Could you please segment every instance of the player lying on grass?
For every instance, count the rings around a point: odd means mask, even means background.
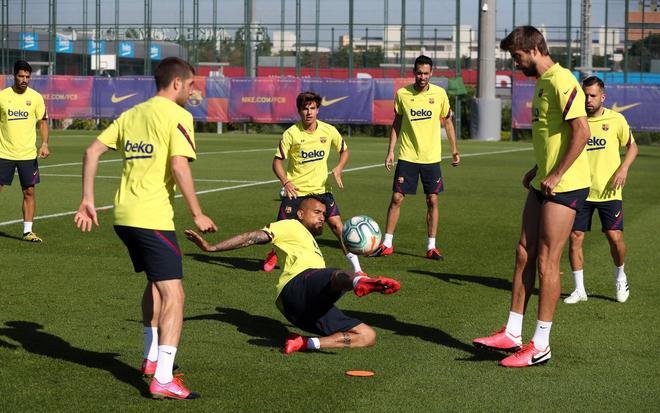
[[[335,302],[346,292],[352,290],[359,297],[375,292],[390,294],[399,290],[401,285],[395,280],[382,277],[372,278],[365,276],[356,276],[353,271],[330,268],[326,268],[323,256],[314,238],[322,233],[325,220],[325,203],[317,196],[310,196],[302,201],[297,212],[297,219],[290,219],[273,222],[262,229],[244,233],[211,245],[202,237],[192,230],[185,230],[186,237],[207,252],[226,251],[271,242],[286,254],[286,261],[277,286],[277,296],[276,305],[285,318],[297,327],[313,334],[313,338],[291,333],[287,339],[284,348],[285,353],[326,348],[352,348],[373,346],[376,341],[376,332],[369,326],[359,320],[346,316],[335,306]]]

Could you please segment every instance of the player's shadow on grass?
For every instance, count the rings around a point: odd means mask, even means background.
[[[272,347],[277,348],[282,346],[288,334],[287,326],[278,320],[262,316],[254,315],[238,309],[222,307],[216,307],[217,313],[199,315],[185,318],[186,321],[203,320],[214,320],[230,324],[235,326],[239,332],[252,337],[247,342],[255,346]]]
[[[10,234],[0,231],[0,237],[2,237],[11,239],[20,240],[22,241],[22,237],[17,236],[12,234]]]
[[[263,260],[252,258],[234,257],[196,253],[191,253],[187,254],[184,254],[198,261],[209,264],[218,265],[227,268],[236,269],[240,269],[248,271],[260,271],[263,267]]]
[[[511,281],[509,280],[493,277],[473,275],[455,274],[418,270],[409,270],[409,272],[417,274],[428,275],[451,284],[458,285],[465,285],[465,283],[470,283],[479,284],[491,288],[499,289],[507,291],[511,291],[512,285]],[[535,288],[533,292],[534,294],[538,294],[538,290]]]
[[[31,353],[78,364],[87,367],[106,371],[110,373],[117,379],[135,388],[145,397],[151,397],[148,386],[142,378],[139,370],[117,359],[118,354],[97,352],[75,347],[61,338],[52,334],[43,331],[43,326],[35,322],[23,321],[8,321],[5,328],[0,328],[0,335],[19,343],[27,351]]]
[[[373,327],[393,331],[396,335],[412,337],[416,337],[426,341],[466,352],[470,355],[468,358],[460,358],[456,360],[471,361],[499,360],[503,357],[497,353],[480,351],[470,344],[467,344],[453,337],[449,334],[437,328],[416,324],[401,321],[388,314],[383,314],[371,313],[359,311],[346,310],[342,311],[347,315],[358,319]]]

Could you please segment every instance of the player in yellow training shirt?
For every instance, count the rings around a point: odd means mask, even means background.
[[[389,147],[385,162],[386,169],[390,171],[394,161],[394,149],[400,136],[398,160],[394,175],[392,198],[388,208],[386,230],[383,242],[371,256],[384,256],[393,254],[393,236],[399,218],[401,205],[406,195],[415,195],[420,175],[426,197],[427,207],[427,248],[426,257],[430,259],[443,260],[443,255],[436,246],[436,237],[438,221],[438,194],[444,191],[444,183],[440,167],[441,155],[441,122],[444,122],[452,154],[452,166],[458,166],[460,160],[448,97],[444,89],[429,83],[432,74],[433,64],[431,58],[421,55],[416,60],[414,66],[415,83],[398,90],[395,97],[395,118],[392,125]]]
[[[296,219],[285,219],[274,222],[261,229],[241,234],[212,245],[192,230],[186,230],[186,237],[207,252],[226,251],[271,242],[286,254],[286,261],[278,282],[276,304],[281,313],[296,327],[316,335],[312,337],[304,337],[297,334],[290,334],[285,343],[284,352],[288,353],[323,348],[352,348],[374,346],[377,336],[373,329],[359,320],[347,316],[334,305],[345,292],[353,290],[360,297],[373,292],[388,294],[398,291],[400,287],[398,282],[390,278],[361,276],[351,271],[325,267],[324,258],[315,240],[322,233],[326,214],[325,201],[317,195],[309,195],[300,202],[295,215]]]
[[[196,196],[189,163],[196,158],[192,115],[183,108],[191,93],[194,81],[194,69],[184,60],[174,57],[169,57],[161,61],[155,70],[156,96],[122,113],[86,150],[83,163],[83,197],[75,219],[76,224],[83,232],[92,230],[92,224],[98,224],[94,200],[94,180],[101,155],[109,149],[118,150],[123,158],[123,171],[120,185],[115,197],[114,214],[114,230],[127,248],[136,272],[146,272],[148,282],[144,292],[142,303],[144,331],[144,348],[142,374],[148,377],[153,376],[149,389],[153,398],[192,399],[200,396],[186,388],[179,377],[173,377],[172,370],[182,329],[184,300],[182,260],[174,229],[172,203],[176,185],[186,201],[198,229],[203,232],[218,230],[215,223],[203,213]]]
[[[278,220],[296,217],[296,211],[301,201],[311,194],[316,195],[323,199],[326,209],[326,221],[339,241],[345,256],[351,263],[356,273],[363,275],[357,255],[347,251],[342,240],[343,225],[338,206],[327,184],[328,172],[327,164],[331,149],[339,152],[339,160],[332,173],[338,187],[343,188],[341,173],[349,158],[349,151],[345,142],[335,127],[317,119],[322,99],[319,95],[313,92],[304,92],[297,95],[296,104],[301,121],[293,125],[284,132],[276,151],[272,166],[274,172],[280,181],[286,193],[281,202],[277,218]],[[273,248],[266,257],[263,267],[266,272],[272,271],[278,262],[276,253]],[[284,160],[288,161],[286,171],[284,167]]]
[[[505,327],[493,335],[472,340],[475,346],[503,351],[515,351],[515,354],[501,360],[500,364],[506,367],[524,367],[547,362],[551,357],[549,339],[555,308],[561,292],[559,267],[562,252],[568,240],[576,213],[582,206],[589,192],[590,180],[588,162],[584,149],[589,137],[589,130],[585,109],[585,96],[579,84],[570,71],[553,62],[542,34],[533,26],[522,26],[514,29],[500,44],[501,49],[510,53],[516,65],[525,75],[537,78],[532,106],[532,137],[536,164],[523,178],[523,186],[529,190],[523,212],[522,229],[516,252],[516,261],[512,284],[512,296],[508,320]],[[522,330],[523,316],[536,281],[537,267],[539,275],[539,296],[538,313],[535,333],[529,344],[522,346]]]
[[[626,182],[628,170],[639,152],[629,126],[624,116],[603,106],[606,97],[604,91],[605,86],[602,80],[595,76],[591,76],[583,80],[582,85],[586,98],[586,108],[591,135],[586,148],[589,161],[592,181],[589,195],[582,209],[577,212],[570,240],[570,260],[576,289],[564,299],[564,303],[573,304],[587,300],[583,276],[583,252],[582,248],[585,231],[590,231],[594,209],[598,211],[602,230],[609,243],[611,254],[615,267],[614,272],[616,296],[617,301],[623,303],[628,299],[629,291],[624,265],[626,247],[623,238],[623,223],[624,213],[622,205],[622,189]],[[620,155],[620,148],[626,146],[626,153],[622,163]]]
[[[14,85],[0,91],[0,190],[6,185],[11,185],[17,169],[23,193],[23,240],[30,242],[42,242],[42,239],[33,232],[32,228],[36,205],[35,185],[40,182],[40,178],[37,158],[47,158],[50,153],[48,144],[49,136],[46,107],[42,96],[37,92],[29,87],[32,69],[28,62],[18,59],[13,67]],[[36,139],[35,124],[38,124],[42,143],[38,151],[35,149]]]

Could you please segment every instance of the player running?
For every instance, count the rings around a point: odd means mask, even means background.
[[[343,189],[342,172],[349,158],[349,150],[344,140],[335,127],[317,119],[322,99],[317,93],[307,91],[297,95],[296,104],[301,121],[293,125],[284,132],[274,157],[272,167],[275,174],[281,182],[286,194],[280,205],[277,220],[294,218],[301,201],[312,194],[319,196],[324,202],[326,209],[325,220],[339,241],[345,256],[359,275],[366,275],[362,271],[357,255],[347,251],[343,243],[342,236],[343,225],[338,206],[326,183],[328,175],[327,165],[331,147],[339,153],[339,160],[332,173],[338,187]],[[272,249],[264,261],[263,270],[269,272],[277,266],[277,253]],[[287,170],[283,164],[283,160],[288,160]]]
[[[560,276],[559,265],[562,252],[571,232],[576,212],[582,208],[591,184],[588,161],[584,148],[589,137],[589,130],[585,109],[585,96],[577,81],[570,71],[553,62],[542,34],[533,26],[524,26],[515,28],[500,44],[500,48],[510,53],[518,69],[528,76],[537,78],[532,105],[532,135],[536,165],[523,176],[523,186],[529,190],[523,212],[521,236],[516,251],[516,262],[513,276],[511,305],[507,325],[492,336],[474,339],[473,343],[478,347],[506,351],[516,351],[512,355],[501,360],[500,365],[508,367],[523,367],[547,362],[551,357],[549,340],[555,308],[560,295]],[[523,347],[521,338],[523,315],[535,284],[537,266],[539,279],[539,302],[536,329],[531,342]]]
[[[286,219],[273,222],[262,229],[244,233],[212,245],[192,230],[185,230],[187,238],[207,252],[226,251],[271,242],[286,254],[286,261],[278,282],[276,305],[285,318],[297,327],[315,335],[311,337],[306,337],[293,333],[288,336],[283,351],[288,354],[296,351],[317,350],[321,348],[353,348],[374,346],[376,341],[376,332],[369,326],[359,320],[346,316],[334,304],[346,292],[352,290],[359,297],[375,292],[390,294],[400,290],[400,284],[392,279],[380,277],[374,278],[357,275],[352,271],[330,268],[326,268],[323,256],[314,238],[321,235],[327,213],[324,200],[315,194],[304,198],[298,206],[295,219]]]
[[[387,215],[386,230],[383,242],[371,256],[384,256],[393,254],[393,237],[400,213],[400,209],[406,195],[415,195],[420,176],[426,197],[427,209],[427,232],[428,236],[426,257],[430,259],[443,260],[443,255],[436,246],[436,237],[438,222],[438,193],[444,191],[444,184],[440,166],[441,156],[441,121],[444,123],[452,154],[452,166],[459,166],[460,160],[449,102],[446,92],[440,87],[429,83],[432,76],[433,64],[429,57],[422,55],[415,60],[414,67],[415,83],[398,90],[395,97],[395,118],[392,125],[389,147],[385,162],[386,169],[390,171],[394,161],[394,151],[399,135],[401,139],[397,164],[394,175],[392,196]]]
[[[638,153],[638,149],[629,126],[624,116],[603,106],[606,97],[604,91],[605,86],[602,80],[594,75],[583,80],[582,85],[586,98],[586,109],[591,135],[587,145],[587,153],[591,174],[592,185],[584,206],[577,213],[570,239],[570,260],[576,289],[564,299],[565,303],[572,304],[588,300],[583,278],[583,267],[584,261],[582,248],[585,232],[591,230],[593,211],[598,210],[602,230],[609,243],[611,255],[615,266],[614,273],[616,293],[616,301],[623,303],[628,299],[629,291],[624,265],[626,247],[623,238],[623,224],[622,189],[626,182],[628,171]],[[620,149],[623,145],[627,148],[623,163],[620,157]]]
[[[32,69],[28,62],[21,60],[15,62],[13,71],[14,81],[12,86],[0,91],[0,192],[5,185],[11,185],[17,169],[23,194],[22,210],[23,214],[23,241],[42,243],[41,238],[32,231],[33,221],[36,208],[36,200],[35,187],[40,181],[38,158],[46,159],[50,153],[48,144],[49,140],[48,118],[43,97],[33,89],[29,87]],[[41,145],[37,152],[36,148],[36,132],[35,127],[38,123]]]
[[[183,108],[192,91],[194,70],[186,61],[175,57],[169,57],[161,61],[155,70],[156,96],[122,113],[86,150],[83,163],[83,197],[75,219],[76,226],[84,232],[92,230],[92,223],[99,226],[94,200],[94,180],[101,155],[109,149],[118,150],[124,159],[122,177],[114,202],[114,229],[127,248],[136,272],[146,272],[148,282],[142,300],[144,331],[144,355],[142,374],[153,377],[149,388],[153,398],[191,399],[200,397],[185,386],[180,377],[173,377],[172,370],[182,329],[184,300],[182,259],[175,232],[172,202],[176,185],[186,201],[198,229],[203,232],[218,230],[215,223],[203,213],[196,196],[189,163],[196,158],[192,115]]]

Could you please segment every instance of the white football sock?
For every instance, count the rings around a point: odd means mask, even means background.
[[[624,269],[625,264],[620,265],[622,266],[615,267],[614,273],[615,281],[618,282],[627,282],[627,278]]]
[[[33,222],[30,222],[24,221],[24,228],[23,232],[24,234],[30,232],[32,232],[32,228]]]
[[[579,270],[575,271],[572,271],[575,285],[575,290],[586,295],[583,278],[583,270]]]
[[[171,382],[173,380],[173,376],[172,372],[174,361],[176,355],[177,349],[176,347],[164,345],[160,345],[158,348],[158,361],[156,371],[154,376],[159,383],[164,384]]]
[[[158,358],[158,327],[144,327],[144,346],[143,357],[151,361],[156,361]]]
[[[393,239],[393,234],[387,234],[386,232],[384,239],[383,244],[385,247],[390,248],[392,247]]]
[[[433,238],[429,237],[428,240],[427,246],[427,250],[428,250],[436,248],[436,239],[434,236]]]
[[[310,337],[307,342],[307,349],[310,350],[316,350],[320,349],[320,342],[319,338],[315,337]]]
[[[364,276],[355,276],[352,281],[353,286],[354,290],[360,279],[364,278],[368,278]]]
[[[532,339],[534,345],[537,350],[545,350],[549,345],[549,341],[550,331],[552,326],[552,322],[548,322],[537,320],[536,330]]]
[[[362,270],[360,265],[358,256],[350,252],[346,253],[346,257],[351,264],[352,264],[354,271],[355,272],[361,272]]]
[[[506,331],[510,334],[515,337],[520,337],[522,332],[523,314],[515,313],[517,312],[510,311],[506,327]]]

